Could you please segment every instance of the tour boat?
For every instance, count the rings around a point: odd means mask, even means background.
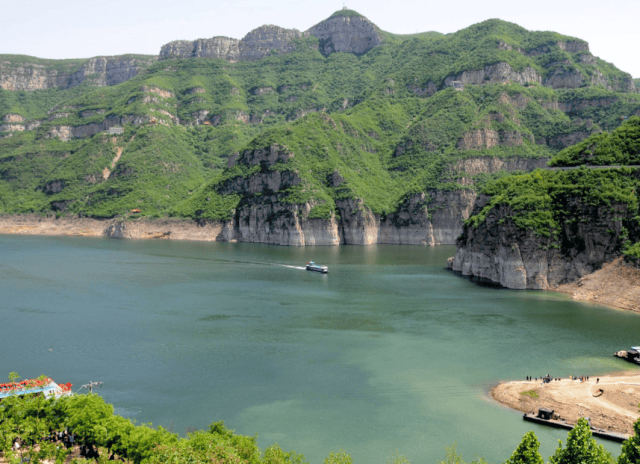
[[[326,266],[320,266],[316,264],[312,261],[309,261],[306,266],[306,270],[311,271],[319,272],[324,274],[328,273],[328,267]]]

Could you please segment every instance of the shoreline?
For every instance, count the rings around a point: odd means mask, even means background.
[[[588,381],[564,379],[552,381],[544,384],[540,381],[512,381],[502,382],[492,388],[490,392],[492,399],[502,405],[524,413],[537,413],[538,408],[554,409],[554,413],[571,424],[575,424],[580,417],[590,417],[592,426],[612,432],[633,435],[633,423],[640,418],[637,399],[640,394],[640,371],[636,370],[598,376],[590,376]]]
[[[621,256],[603,265],[601,269],[585,276],[573,283],[563,284],[548,290],[570,295],[573,300],[588,303],[593,303],[611,308],[640,313],[640,270],[625,263]]]
[[[13,235],[66,236],[75,237],[101,237],[144,240],[151,239],[205,241],[236,242],[232,224],[218,221],[201,223],[189,219],[167,218],[161,219],[129,218],[96,219],[90,218],[43,216],[33,213],[17,215],[0,215],[0,234]],[[624,263],[623,258],[618,258],[606,264],[599,270],[585,276],[573,283],[560,285],[545,290],[570,295],[573,300],[588,303],[593,303],[615,309],[630,311],[640,313],[640,270]]]
[[[103,237],[125,239],[160,239],[206,241],[234,241],[227,239],[227,226],[221,222],[216,222],[200,224],[192,220],[172,218],[159,219],[133,218],[125,219],[121,218],[101,219],[70,217],[62,217],[58,218],[52,215],[42,216],[35,214],[25,214],[23,215],[0,215],[0,234],[7,235],[71,236],[76,237]]]

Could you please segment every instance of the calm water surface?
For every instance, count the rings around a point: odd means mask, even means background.
[[[524,379],[525,375],[592,375],[627,369],[631,366],[610,356],[615,350],[640,343],[640,316],[573,302],[561,295],[485,288],[448,273],[443,266],[455,248],[394,246],[297,248],[244,244],[0,236],[0,376],[16,371],[24,378],[45,374],[78,386],[91,380],[105,382],[99,393],[123,415],[182,433],[189,428],[203,428],[216,419],[242,434],[258,434],[261,448],[275,442],[304,454],[312,464],[319,464],[328,453],[342,448],[354,456],[356,464],[384,464],[395,449],[415,463],[434,463],[444,457],[444,446],[455,442],[467,461],[481,455],[493,462],[503,462],[514,450],[524,433],[533,427],[542,444],[543,457],[551,456],[559,438],[566,440],[566,433],[522,422],[519,414],[491,402],[486,392],[501,379]],[[329,275],[307,272],[299,268],[310,259],[330,267]],[[620,445],[602,442],[617,455]]]

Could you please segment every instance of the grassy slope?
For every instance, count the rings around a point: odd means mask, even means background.
[[[122,214],[132,208],[140,208],[147,215],[195,216],[198,210],[211,219],[226,218],[241,199],[234,195],[218,196],[218,183],[233,176],[251,174],[237,169],[225,173],[226,158],[245,149],[263,148],[277,142],[296,154],[285,168],[298,172],[304,185],[280,194],[280,200],[299,203],[313,199],[330,207],[324,209],[326,216],[337,198],[359,197],[376,213],[392,212],[406,195],[430,188],[464,188],[454,182],[443,183],[441,173],[448,164],[466,156],[541,157],[553,155],[554,149],[534,142],[579,130],[592,131],[617,127],[621,116],[640,110],[640,96],[593,88],[556,91],[541,86],[499,85],[469,86],[462,92],[446,89],[429,98],[419,97],[410,88],[433,82],[441,86],[445,77],[505,60],[517,71],[530,65],[544,75],[555,70],[554,59],[576,64],[579,58],[557,48],[555,42],[577,40],[554,33],[528,32],[516,25],[492,19],[447,36],[435,33],[401,36],[387,35],[383,44],[360,57],[338,52],[326,58],[311,47],[315,39],[301,40],[295,53],[233,64],[213,59],[162,60],[148,67],[145,73],[117,86],[98,88],[83,86],[67,91],[0,92],[0,115],[15,112],[36,120],[55,105],[63,117],[42,123],[38,131],[18,134],[0,140],[0,208],[6,212],[47,211],[64,208],[69,212],[104,217]],[[46,137],[53,127],[64,125],[76,127],[119,117],[157,118],[164,126],[131,126],[114,142],[103,135],[63,142]],[[456,143],[467,131],[494,130],[501,134],[520,134],[524,141],[521,146],[460,150]],[[581,108],[567,115],[548,106],[547,102],[610,98],[613,105]],[[525,50],[548,47],[552,56],[528,56],[515,50],[499,50],[500,41]],[[221,125],[189,127],[201,111],[208,111],[207,119],[217,118]],[[102,181],[102,169],[110,167],[118,146],[123,154],[108,181]],[[337,170],[346,180],[338,190],[327,185],[326,176]],[[62,192],[46,194],[47,186],[62,180]],[[509,99],[525,98],[527,106],[521,109]],[[246,118],[262,120],[262,124],[244,124]],[[613,80],[620,71],[606,68]],[[585,128],[587,118],[593,121],[592,129]],[[159,96],[156,87],[170,93]],[[102,111],[88,116],[87,110]]]

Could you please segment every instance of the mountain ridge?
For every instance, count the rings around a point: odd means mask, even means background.
[[[501,20],[489,20],[448,35],[420,34],[402,38],[381,32],[371,23],[363,24],[378,34],[380,43],[360,54],[371,43],[345,40],[344,29],[362,16],[343,13],[317,24],[321,38],[297,36],[290,51],[234,62],[218,58],[153,59],[129,79],[111,86],[99,73],[68,89],[0,90],[0,211],[130,220],[132,210],[141,210],[141,216],[185,218],[198,224],[221,223],[224,239],[286,244],[391,243],[433,244],[453,242],[469,216],[479,189],[492,179],[506,176],[509,171],[537,169],[563,148],[620,125],[622,119],[640,113],[640,98],[629,75],[591,55],[585,42],[553,32],[533,32]],[[277,38],[281,31],[276,27],[263,31]],[[83,64],[76,62],[66,72],[78,72]],[[122,126],[122,134],[105,132]],[[261,54],[261,47],[243,49]]]

